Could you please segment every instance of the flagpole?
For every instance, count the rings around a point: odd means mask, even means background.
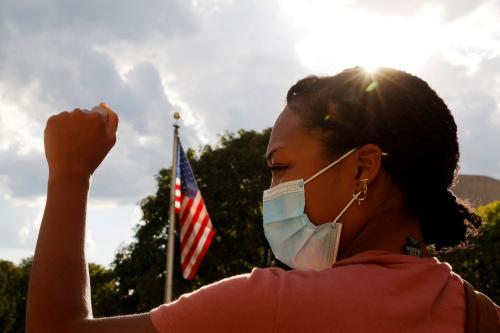
[[[170,192],[169,217],[167,254],[166,271],[166,280],[164,300],[165,303],[170,303],[172,300],[173,274],[174,251],[175,237],[175,197],[176,179],[178,147],[178,131],[179,127],[178,122],[180,115],[177,111],[174,115],[175,122],[173,126],[174,127],[173,150]]]

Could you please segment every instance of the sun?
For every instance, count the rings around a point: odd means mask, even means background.
[[[371,74],[375,73],[381,66],[377,64],[373,63],[371,64],[366,64],[361,66],[365,71]]]
[[[407,70],[415,70],[422,66],[432,55],[439,44],[439,36],[442,29],[439,13],[439,8],[429,7],[410,17],[392,16],[383,16],[358,9],[341,1],[318,1],[314,2],[302,0],[282,2],[284,7],[293,22],[297,36],[295,47],[301,63],[313,72],[318,73],[329,73],[336,72],[345,68],[360,66],[371,72],[380,67],[390,67]]]

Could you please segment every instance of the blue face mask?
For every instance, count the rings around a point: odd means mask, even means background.
[[[334,221],[317,226],[311,223],[304,211],[305,207],[305,196],[304,185],[312,180],[328,169],[332,167],[356,150],[352,149],[341,157],[318,172],[307,180],[300,179],[286,182],[264,191],[263,200],[263,223],[265,235],[276,258],[292,268],[303,270],[320,270],[332,267],[336,259],[342,225],[337,222],[343,214],[359,196],[362,192],[353,195],[352,199],[338,215]]]

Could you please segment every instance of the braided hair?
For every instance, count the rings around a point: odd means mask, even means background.
[[[424,240],[428,245],[434,244],[437,249],[463,244],[469,234],[473,234],[483,221],[470,210],[465,201],[457,199],[449,189],[453,184],[458,172],[459,150],[457,139],[457,129],[453,116],[444,102],[426,82],[415,76],[405,72],[388,68],[382,68],[371,74],[359,66],[344,71],[334,76],[325,77],[309,76],[299,81],[288,90],[287,101],[300,116],[303,125],[307,128],[321,131],[324,146],[330,155],[339,155],[349,150],[369,143],[378,145],[388,156],[382,160],[382,165],[402,191],[406,208],[419,218]]]

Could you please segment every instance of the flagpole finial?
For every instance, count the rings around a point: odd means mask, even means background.
[[[176,132],[179,127],[178,122],[181,117],[179,112],[175,112],[173,115],[173,116],[175,120],[174,125],[173,125],[176,130]]]

